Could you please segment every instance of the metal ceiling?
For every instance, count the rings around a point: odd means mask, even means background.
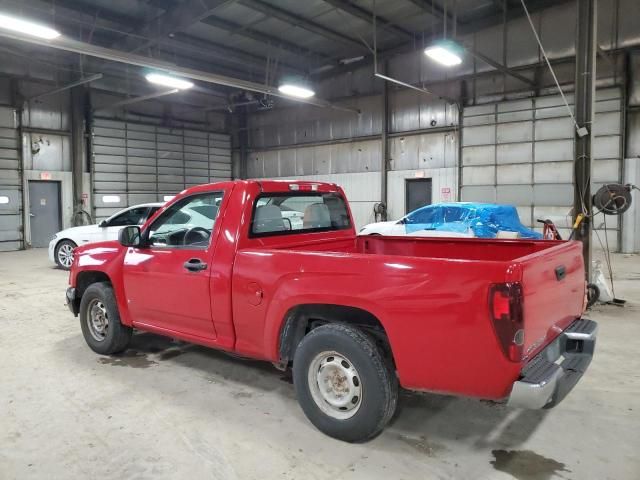
[[[0,0],[0,10],[42,21],[54,26],[71,40],[151,58],[156,62],[170,62],[178,66],[239,79],[237,88],[228,85],[215,88],[219,95],[229,95],[241,88],[243,82],[265,83],[268,77],[272,84],[280,76],[293,73],[314,77],[318,72],[327,77],[371,62],[372,24],[374,10],[377,17],[377,42],[380,58],[386,58],[423,47],[444,29],[446,17],[448,30],[464,34],[521,14],[517,0],[306,0],[302,2],[298,0]],[[78,54],[61,54],[51,58],[68,69],[78,66]],[[546,0],[527,0],[532,11],[561,2]],[[361,58],[344,66],[344,59]],[[29,47],[38,54],[40,47]],[[103,69],[99,68],[90,73],[102,73]],[[92,69],[101,66],[91,61]],[[506,68],[496,64],[495,69]]]

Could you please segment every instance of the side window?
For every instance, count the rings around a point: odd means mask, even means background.
[[[166,210],[154,222],[148,230],[148,240],[151,245],[158,247],[184,247],[204,249],[208,246],[223,194],[221,191],[191,196],[183,199],[174,204]]]
[[[136,207],[128,210],[118,215],[113,218],[108,222],[108,226],[113,227],[118,226],[141,225],[146,220],[147,216],[148,207]]]

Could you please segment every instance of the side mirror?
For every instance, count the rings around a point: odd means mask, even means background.
[[[126,247],[137,247],[141,246],[141,230],[139,226],[126,226],[119,232],[118,239],[120,244]]]
[[[98,225],[99,227],[104,228],[108,226],[107,222],[106,220],[102,220]]]

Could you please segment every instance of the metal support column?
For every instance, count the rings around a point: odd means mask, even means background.
[[[71,118],[72,136],[71,140],[72,146],[72,165],[73,205],[74,213],[83,210],[87,210],[87,207],[84,203],[85,197],[82,195],[86,193],[88,198],[88,192],[84,192],[84,186],[83,175],[85,171],[86,157],[85,120],[87,94],[85,86],[77,86],[71,89]]]
[[[575,77],[575,117],[579,129],[575,133],[574,193],[574,221],[578,214],[583,213],[590,214],[592,209],[591,194],[591,165],[596,72],[597,6],[597,0],[577,0],[576,72]],[[591,245],[592,223],[590,218],[586,217],[577,232],[575,238],[583,242],[583,253],[587,278],[590,278],[591,262]],[[586,135],[583,129],[587,129]]]
[[[383,111],[381,141],[381,203],[384,207],[381,211],[381,221],[387,221],[388,197],[387,191],[388,177],[389,155],[389,142],[388,137],[390,120],[389,117],[389,83],[385,81],[383,83],[383,95],[382,93]],[[385,62],[385,73],[387,73],[387,65]]]
[[[237,122],[237,137],[240,155],[239,175],[241,179],[246,179],[248,175],[248,161],[249,139],[247,105],[238,109],[237,110]]]

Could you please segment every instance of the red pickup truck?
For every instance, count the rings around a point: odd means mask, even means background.
[[[364,441],[378,434],[394,414],[399,388],[502,400],[519,407],[547,408],[558,403],[581,378],[593,356],[597,324],[582,317],[585,294],[585,278],[579,242],[357,236],[343,190],[334,184],[267,180],[223,182],[187,189],[158,211],[143,227],[125,227],[118,242],[93,243],[76,249],[66,297],[70,309],[79,318],[85,341],[98,354],[115,354],[126,349],[135,328],[273,363],[280,369],[292,368],[297,399],[310,421],[325,434],[347,441]]]

